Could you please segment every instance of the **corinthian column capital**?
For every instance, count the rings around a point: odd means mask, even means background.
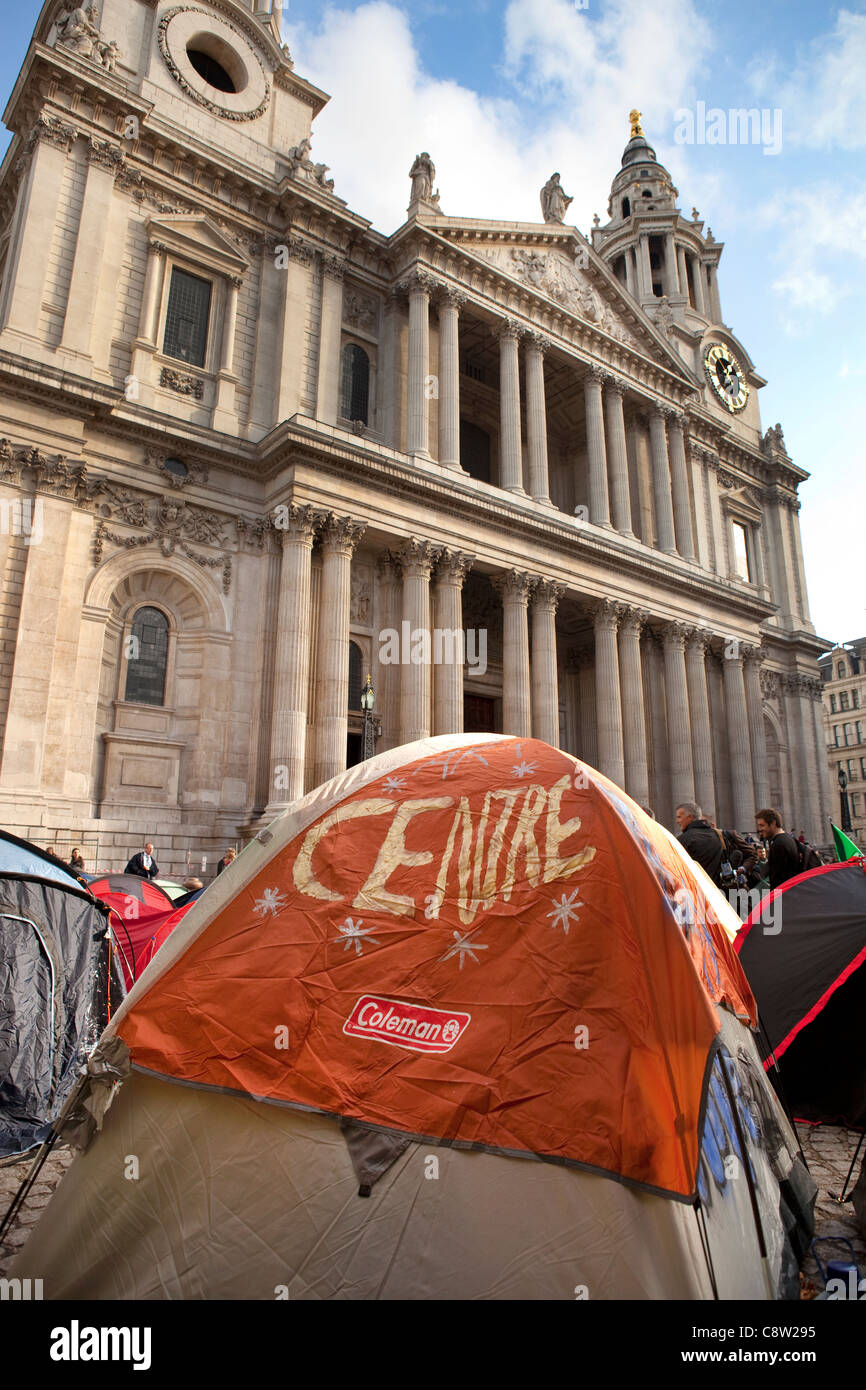
[[[436,569],[436,578],[437,582],[461,587],[468,572],[474,563],[476,557],[447,547],[440,552]]]
[[[538,607],[546,607],[555,612],[562,595],[566,592],[566,587],[563,583],[541,576],[534,576],[532,584],[532,596],[533,604]]]
[[[272,524],[283,545],[289,539],[302,541],[312,545],[313,537],[317,529],[326,519],[326,514],[319,511],[309,504],[299,504],[292,501],[276,506],[271,515]]]
[[[431,541],[425,539],[409,538],[394,554],[394,559],[401,569],[404,577],[417,577],[429,579],[432,570],[441,552],[441,548],[434,545]]]
[[[526,572],[512,568],[500,574],[492,576],[491,581],[494,588],[504,603],[507,601],[516,602],[526,605],[532,583],[532,577]]]
[[[347,516],[339,516],[333,511],[324,515],[320,527],[321,542],[325,550],[351,557],[366,528],[366,524]]]
[[[624,631],[639,637],[641,632],[648,622],[651,614],[646,610],[624,604],[620,604],[620,631]]]
[[[624,605],[620,602],[607,598],[602,598],[590,602],[587,606],[592,614],[595,629],[609,629],[616,630],[623,613]]]

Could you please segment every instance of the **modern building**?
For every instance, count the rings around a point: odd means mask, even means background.
[[[525,221],[503,222],[445,214],[426,152],[411,166],[407,220],[389,236],[348,207],[310,145],[313,122],[329,98],[295,71],[271,0],[104,0],[87,8],[46,2],[4,118],[14,137],[0,171],[0,475],[3,521],[0,537],[0,816],[14,831],[67,846],[73,839],[110,868],[151,837],[163,869],[216,853],[361,756],[361,683],[371,673],[380,750],[439,731],[502,731],[556,742],[600,768],[670,825],[677,801],[696,798],[722,825],[752,828],[755,808],[770,802],[820,842],[830,806],[816,658],[826,649],[810,622],[798,520],[798,486],[809,475],[788,456],[780,426],[762,429],[757,395],[764,382],[723,318],[717,269],[723,249],[696,213],[683,217],[670,179],[641,130],[638,111],[612,186],[607,220],[586,238],[565,220],[569,199],[554,175]],[[454,635],[465,632],[466,662],[455,662]]]
[[[832,793],[832,815],[836,824],[841,825],[841,790],[838,773],[843,770],[847,779],[847,793],[852,837],[862,846],[866,837],[866,637],[836,646],[818,659],[823,686],[823,706],[825,737]]]

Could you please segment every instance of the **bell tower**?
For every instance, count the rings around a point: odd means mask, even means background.
[[[630,111],[630,137],[622,155],[621,168],[613,180],[608,207],[608,223],[592,228],[593,246],[640,305],[665,326],[677,322],[693,331],[702,331],[710,324],[722,324],[717,278],[717,267],[723,248],[704,227],[695,208],[690,220],[684,218],[676,204],[678,193],[667,170],[661,165],[641,126],[641,114],[637,109]]]

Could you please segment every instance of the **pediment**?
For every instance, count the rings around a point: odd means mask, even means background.
[[[249,266],[250,262],[233,241],[205,216],[186,214],[171,214],[148,219],[148,238],[151,244],[163,244],[168,250],[227,274],[242,274]]]
[[[552,301],[559,309],[586,322],[621,344],[652,358],[693,385],[690,374],[678,352],[613,276],[612,272],[575,228],[547,226],[515,230],[495,223],[455,224],[451,227],[437,224],[437,233],[522,284],[525,288]]]

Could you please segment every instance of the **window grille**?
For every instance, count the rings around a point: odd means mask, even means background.
[[[145,607],[138,610],[134,616],[128,648],[125,701],[157,705],[164,705],[167,661],[169,624],[164,614],[156,608]]]
[[[341,414],[344,419],[368,424],[369,401],[370,363],[367,353],[358,344],[347,344],[343,351],[342,370]]]
[[[212,283],[174,267],[172,272],[163,348],[165,355],[199,367],[205,366],[207,337],[212,295]]]

